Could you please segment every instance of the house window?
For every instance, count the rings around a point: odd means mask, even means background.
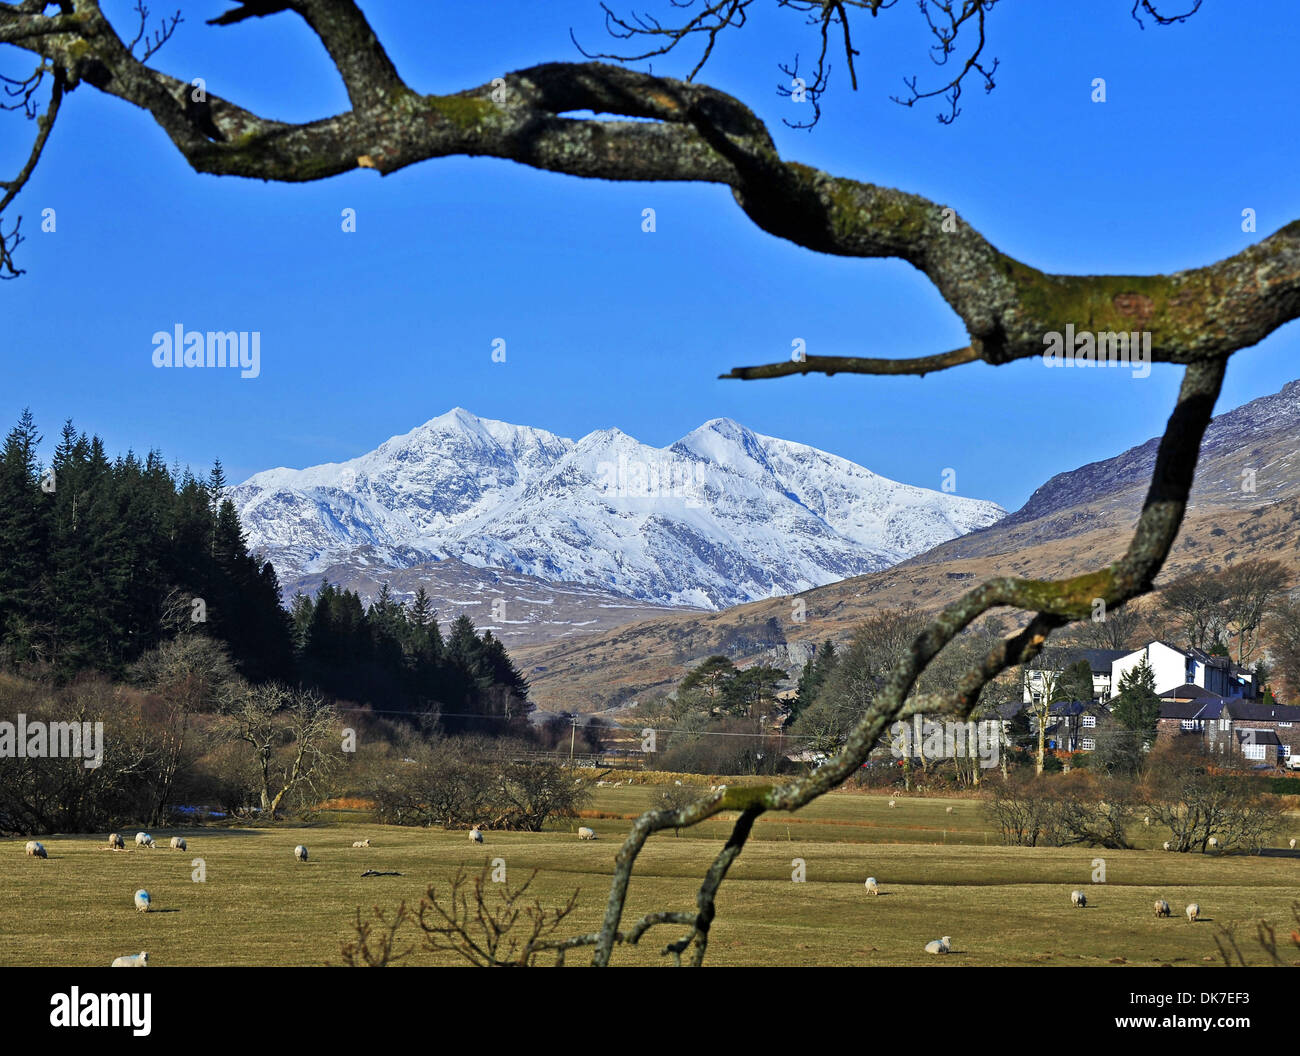
[[[1080,744],[1081,750],[1087,751],[1091,751],[1095,749],[1095,740],[1092,738],[1085,737],[1081,739]]]
[[[1199,721],[1194,719],[1183,719],[1180,723],[1181,729],[1185,731],[1194,731],[1200,728]]]
[[[1082,728],[1094,728],[1096,725],[1096,717],[1092,715],[1084,715],[1082,718]]]
[[[1035,705],[1041,705],[1041,693],[1032,693],[1032,703]]]
[[[1291,728],[1294,723],[1288,722],[1278,722],[1277,725],[1281,728]]]
[[[1231,726],[1231,719],[1227,717],[1220,718],[1220,730],[1225,732],[1230,730]]]
[[[1245,744],[1243,747],[1243,754],[1246,759],[1262,761],[1266,759],[1266,745]]]

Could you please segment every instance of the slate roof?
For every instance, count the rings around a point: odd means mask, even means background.
[[[1227,703],[1230,715],[1233,719],[1257,722],[1264,721],[1287,722],[1300,722],[1300,706],[1293,706],[1263,703],[1258,701],[1232,700]]]
[[[1271,730],[1240,730],[1235,730],[1238,743],[1271,746],[1279,746],[1281,743],[1275,732]]]
[[[1214,697],[1208,700],[1188,701],[1176,701],[1162,700],[1159,713],[1159,719],[1196,719],[1209,720],[1219,718],[1225,703],[1221,698]]]

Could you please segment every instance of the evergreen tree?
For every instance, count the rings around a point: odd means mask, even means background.
[[[698,690],[705,696],[710,710],[723,706],[726,685],[736,674],[735,664],[725,655],[718,654],[709,656],[688,673],[679,684],[679,695]]]
[[[1094,685],[1090,663],[1085,659],[1081,659],[1067,666],[1055,687],[1054,700],[1090,702],[1094,700]]]
[[[1137,741],[1154,742],[1161,702],[1155,691],[1155,676],[1145,658],[1121,677],[1118,694],[1112,705],[1112,715],[1119,725],[1134,734]]]
[[[30,410],[24,410],[17,425],[8,433],[0,457],[0,633],[6,637],[9,654],[16,660],[41,659],[44,653],[42,640],[47,634],[47,534],[49,514],[49,494],[41,490],[36,448],[41,440]]]
[[[819,647],[814,647],[813,655],[807,660],[801,672],[797,685],[796,695],[791,704],[791,717],[795,718],[803,710],[813,702],[818,692],[833,672],[838,661],[835,647],[832,641],[828,639]]]
[[[11,665],[50,661],[59,679],[94,669],[119,678],[140,656],[180,634],[211,637],[246,680],[300,683],[327,695],[417,713],[436,709],[456,717],[462,728],[495,734],[526,731],[528,684],[500,641],[487,632],[480,637],[467,616],[455,620],[444,643],[431,600],[421,587],[409,612],[385,585],[368,609],[356,592],[323,582],[315,599],[297,592],[286,612],[275,567],[251,554],[219,460],[204,482],[179,467],[169,470],[160,452],[152,450],[142,460],[131,451],[111,462],[101,441],[64,422],[45,488],[36,456],[40,438],[31,414],[25,411],[0,450],[0,659]]]

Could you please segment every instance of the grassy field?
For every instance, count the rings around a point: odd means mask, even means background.
[[[1264,856],[1177,855],[1157,850],[1166,834],[1143,830],[1137,851],[1002,848],[972,800],[899,798],[893,810],[882,796],[833,793],[793,816],[764,816],[722,890],[708,958],[711,964],[834,965],[1217,964],[1214,926],[1266,919],[1282,924],[1300,893],[1300,855],[1279,850]],[[158,850],[106,851],[104,835],[43,838],[49,861],[26,858],[21,839],[0,842],[0,964],[99,966],[124,953],[148,950],[152,965],[317,965],[338,962],[355,908],[417,900],[430,881],[442,883],[461,863],[477,870],[487,858],[504,857],[512,884],[540,869],[533,890],[549,906],[580,890],[579,909],[564,934],[594,930],[603,910],[614,855],[628,822],[617,817],[582,819],[540,834],[486,832],[483,847],[471,845],[465,833],[383,827],[335,816],[316,825],[154,831]],[[730,826],[723,820],[674,834],[654,837],[638,860],[626,920],[653,909],[690,909],[699,880]],[[594,812],[633,815],[651,805],[664,789],[642,785],[598,789]],[[666,925],[651,932],[641,947],[617,950],[614,963],[662,964],[658,951],[683,929]],[[952,935],[954,955],[939,959],[922,953],[926,940]],[[140,886],[152,892],[154,910],[137,913],[131,895]],[[1158,921],[1151,910],[1157,896],[1170,901],[1175,918]],[[1189,925],[1180,912],[1190,900],[1202,906],[1202,921]],[[1069,891],[1085,887],[1090,905],[1081,911],[1070,906]],[[166,850],[166,838],[179,832],[188,838],[188,852]],[[591,843],[576,840],[577,824],[593,826],[601,838]],[[866,896],[862,881],[870,874],[880,879],[881,897]],[[299,842],[310,848],[308,863],[294,862],[291,849]],[[1096,858],[1105,858],[1105,883],[1091,883]],[[1292,815],[1278,845],[1300,830],[1300,816]],[[419,952],[406,963],[457,963]],[[805,862],[806,882],[791,882],[796,857]],[[365,869],[400,871],[401,876],[361,878]],[[206,881],[192,880],[195,858],[203,859]],[[355,850],[350,843],[367,836],[374,846]]]

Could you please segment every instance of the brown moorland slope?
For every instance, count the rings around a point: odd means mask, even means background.
[[[516,660],[533,684],[532,698],[546,710],[599,711],[672,686],[692,663],[719,652],[741,662],[758,657],[793,670],[805,660],[813,645],[828,638],[843,642],[872,610],[910,603],[926,610],[938,609],[984,579],[999,574],[1054,578],[1073,575],[1117,559],[1126,547],[1149,480],[1156,440],[1115,457],[1058,475],[1039,488],[1022,509],[989,528],[955,539],[893,568],[807,591],[797,596],[771,599],[708,613],[675,613],[564,641],[529,645],[513,651]],[[1157,585],[1193,569],[1214,569],[1251,557],[1273,558],[1300,572],[1300,382],[1292,382],[1279,392],[1217,417],[1206,433],[1187,519]],[[1135,603],[1140,609],[1152,605],[1150,596]]]

